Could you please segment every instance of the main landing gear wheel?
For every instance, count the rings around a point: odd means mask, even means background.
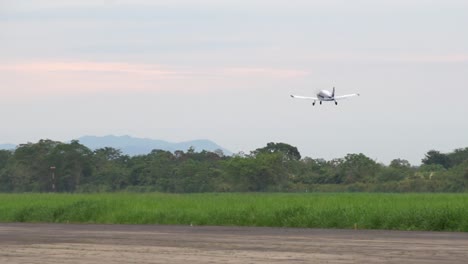
[[[335,101],[335,105],[338,105],[338,102]]]
[[[322,101],[320,101],[320,105],[322,105]]]

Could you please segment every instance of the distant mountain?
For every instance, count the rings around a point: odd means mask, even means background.
[[[177,150],[187,151],[192,146],[197,152],[205,150],[208,151],[213,151],[218,149],[222,150],[225,155],[230,155],[233,153],[209,140],[197,140],[174,143],[161,140],[148,139],[144,138],[136,138],[128,136],[117,136],[109,135],[101,137],[93,136],[85,136],[77,139],[80,143],[93,150],[105,147],[110,147],[120,149],[124,154],[131,155],[144,155],[150,153],[152,150],[157,149],[169,151],[173,152]]]
[[[0,149],[3,150],[14,150],[16,147],[16,145],[10,144],[0,144]]]
[[[169,151],[173,152],[177,150],[187,151],[191,146],[198,152],[205,150],[208,151],[214,151],[218,149],[222,150],[225,155],[231,155],[232,152],[224,148],[209,140],[197,140],[174,143],[161,140],[157,140],[142,138],[136,138],[128,136],[116,136],[110,135],[101,137],[93,136],[85,136],[77,139],[80,143],[93,150],[105,147],[110,147],[120,149],[125,155],[144,155],[150,153],[152,150],[157,149]],[[0,144],[0,150],[14,150],[17,146],[13,144]]]

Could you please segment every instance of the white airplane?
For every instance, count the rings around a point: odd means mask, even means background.
[[[319,101],[321,105],[323,101],[334,101],[336,106],[338,104],[337,100],[340,100],[356,96],[360,96],[360,94],[358,93],[345,95],[339,96],[335,96],[335,87],[333,87],[333,91],[331,92],[327,90],[322,90],[317,93],[317,97],[311,97],[295,95],[291,95],[292,98],[302,99],[313,100],[312,105],[315,105],[316,101]]]

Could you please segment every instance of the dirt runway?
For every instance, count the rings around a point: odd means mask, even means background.
[[[338,230],[232,227],[204,227],[141,225],[85,225],[63,224],[0,224],[0,263],[86,263],[188,263],[192,264],[201,263],[400,263],[468,263],[468,233],[409,232],[391,231]]]

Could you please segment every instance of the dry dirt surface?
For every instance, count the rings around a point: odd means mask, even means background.
[[[468,263],[468,233],[416,232],[384,231],[302,229],[239,227],[207,227],[140,225],[86,225],[64,224],[0,224],[0,263],[86,263],[187,263],[191,264],[202,263],[400,263]]]

